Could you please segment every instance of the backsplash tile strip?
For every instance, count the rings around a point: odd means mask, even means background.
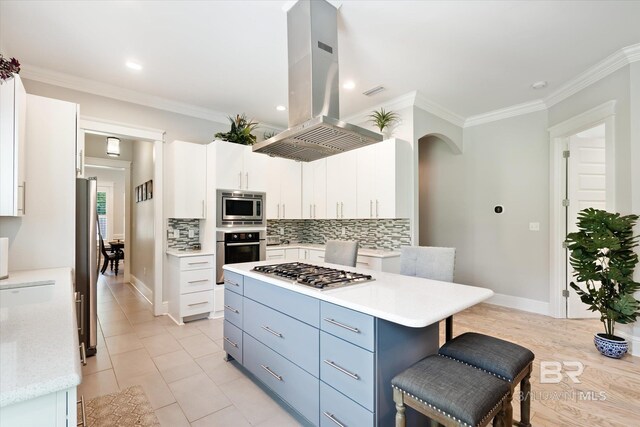
[[[279,235],[282,240],[288,240],[294,242],[316,244],[324,244],[328,240],[357,240],[362,248],[391,250],[411,244],[411,228],[409,219],[348,219],[344,220],[267,220],[267,235]],[[346,232],[342,235],[343,226]]]
[[[200,228],[200,219],[184,219],[168,218],[167,235],[167,244],[168,248],[177,249],[190,249],[192,245],[200,242],[199,236]],[[175,239],[170,231],[174,229],[180,230],[180,237]],[[188,237],[190,228],[194,230],[195,234],[193,238]]]

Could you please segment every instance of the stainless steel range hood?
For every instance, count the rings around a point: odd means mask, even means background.
[[[289,128],[269,139],[253,145],[253,152],[302,161],[312,161],[382,141],[382,135],[372,131],[339,120],[339,82],[337,20],[337,9],[324,0],[300,0],[287,12],[289,83]]]

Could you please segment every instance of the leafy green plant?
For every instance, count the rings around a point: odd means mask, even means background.
[[[274,131],[265,131],[263,134],[263,139],[265,140],[269,139],[278,134],[278,132]]]
[[[253,145],[256,141],[256,136],[251,133],[258,127],[258,123],[248,119],[245,114],[237,114],[236,117],[228,116],[231,123],[231,128],[229,132],[220,132],[215,134],[215,137],[226,141],[246,145]]]
[[[633,281],[633,273],[639,257],[632,249],[638,245],[638,236],[633,236],[633,228],[639,217],[635,215],[622,216],[618,213],[610,213],[603,210],[588,208],[578,214],[578,231],[567,235],[568,248],[570,252],[570,263],[574,270],[574,276],[577,282],[584,282],[586,289],[585,291],[574,282],[570,283],[571,288],[575,290],[583,303],[589,305],[589,310],[600,313],[600,320],[604,325],[606,338],[614,337],[614,323],[626,324],[635,322],[640,313],[640,302],[632,295],[640,289],[640,283]]]
[[[388,129],[392,123],[396,122],[400,119],[397,113],[390,111],[386,111],[382,108],[378,111],[373,111],[369,116],[369,121],[373,123],[379,130],[381,132],[386,128]]]
[[[0,53],[0,84],[4,81],[8,80],[20,72],[20,65],[19,61],[15,58],[9,58],[11,59],[6,58]]]

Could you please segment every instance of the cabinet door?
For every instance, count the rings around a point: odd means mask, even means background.
[[[19,77],[19,75],[0,85],[0,216],[20,216],[24,215],[25,202],[24,197],[25,185],[25,143],[26,93]]]
[[[215,141],[212,143],[216,144],[216,188],[234,190],[242,188],[244,167],[243,163],[246,146],[222,141]]]
[[[281,196],[280,184],[281,180],[282,164],[285,159],[275,158],[269,158],[267,163],[266,196],[266,219],[281,219],[281,211],[282,209],[280,200]]]
[[[302,218],[301,205],[301,184],[302,180],[301,173],[301,163],[291,160],[283,159],[280,176],[280,201],[282,206],[281,219],[298,219]]]
[[[357,154],[357,201],[356,212],[357,218],[375,218],[375,202],[377,190],[374,185],[374,176],[379,172],[377,168],[376,161],[379,143],[356,150]]]
[[[313,196],[313,219],[327,219],[327,159],[322,159],[312,162],[313,166],[313,185],[314,189]]]
[[[302,164],[302,195],[301,199],[302,203],[302,219],[313,219],[313,206],[315,198],[314,187],[314,162],[307,162]]]
[[[267,174],[268,163],[271,159],[269,156],[253,152],[251,147],[246,147],[244,155],[244,175],[242,176],[243,182],[243,189],[248,190],[259,191],[263,192],[267,191]]]
[[[288,260],[293,260],[293,261],[297,260],[301,258],[300,253],[301,249],[293,248],[288,248],[286,249],[285,250],[285,259]]]
[[[357,169],[357,150],[353,150],[337,155],[327,157],[327,218],[356,218],[356,191]]]
[[[372,195],[373,201],[373,218],[397,218],[398,212],[396,211],[398,194],[396,192],[397,175],[396,166],[396,139],[391,139],[375,144],[375,158],[374,162],[375,168],[375,172],[372,177],[373,187]]]
[[[205,218],[206,191],[206,145],[177,141],[175,140],[173,150],[173,158],[168,160],[173,162],[173,218]]]

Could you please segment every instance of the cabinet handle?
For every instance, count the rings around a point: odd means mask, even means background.
[[[286,205],[284,204],[282,204],[282,219],[286,219]]]
[[[242,174],[243,173],[239,172],[239,188],[242,189]]]
[[[83,330],[84,330],[83,326],[84,326],[82,321],[84,312],[84,295],[79,293],[79,300],[75,301],[80,304],[80,306],[78,316],[78,323],[79,327],[78,328],[80,335],[84,334]]]
[[[313,210],[314,214],[313,215],[314,219],[317,218],[317,210],[316,212],[317,205],[314,204],[313,206]]]
[[[376,218],[380,217],[379,216],[379,200],[376,199]]]
[[[334,423],[340,427],[345,427],[347,426],[343,424],[334,417],[334,416],[335,415],[325,411],[322,414]]]
[[[225,308],[237,314],[239,314],[239,311],[236,309],[228,305],[224,305]]]
[[[280,333],[273,330],[267,326],[262,326],[262,330],[263,329],[272,334],[275,336],[280,337],[278,338],[283,338],[283,335]]]
[[[280,381],[283,381],[283,377],[279,375],[278,375],[274,372],[268,367],[264,365],[261,364],[260,366],[271,375],[275,378]]]
[[[310,212],[309,217],[312,218],[313,218],[313,215],[312,204],[310,204]]]
[[[86,351],[85,342],[82,342],[80,346],[80,350],[81,360],[82,365],[85,366],[87,365],[86,356]]]
[[[229,284],[234,286],[239,287],[239,284],[228,280],[226,280],[225,279],[224,284]]]
[[[370,200],[370,218],[374,217],[373,216],[373,202],[374,201]]]
[[[336,217],[338,220],[339,216],[339,202],[336,202]]]
[[[78,174],[82,175],[83,165],[83,150],[80,150],[79,153],[79,169],[77,170]]]
[[[202,200],[202,218],[205,218],[205,200]]]
[[[344,209],[343,202],[340,202],[341,210],[341,218],[344,218]]]
[[[198,280],[189,281],[186,283],[191,283],[189,284],[196,283],[207,282],[210,280],[208,279],[202,279]]]
[[[193,265],[208,264],[208,261],[204,261],[200,262],[188,262],[188,265]]]
[[[23,181],[22,185],[18,185],[18,188],[22,187],[23,191],[22,204],[22,208],[18,208],[17,210],[22,212],[23,215],[26,214],[26,182]]]
[[[324,362],[325,363],[339,371],[352,378],[356,380],[359,380],[359,376],[347,370],[336,364],[332,361],[325,359]]]
[[[189,307],[201,305],[206,304],[209,302],[207,301],[203,301],[205,302],[201,302],[188,304]]]
[[[280,204],[277,204],[277,219],[280,219]]]
[[[232,341],[227,337],[223,337],[225,341],[229,343],[231,345],[236,348],[238,348],[238,344]]]
[[[360,333],[360,331],[358,328],[352,327],[336,321],[334,319],[328,318],[324,318],[325,321],[332,324],[342,328],[346,329],[355,333]]]
[[[81,395],[80,400],[76,403],[81,405],[81,417],[82,421],[79,423],[77,423],[77,426],[81,426],[85,427],[87,426],[85,410],[85,404],[84,397],[85,396]]]
[[[245,185],[245,189],[248,189],[249,185],[248,184],[248,172],[246,172],[245,177],[246,175]]]

